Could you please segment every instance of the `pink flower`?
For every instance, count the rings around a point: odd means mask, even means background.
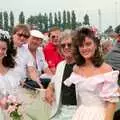
[[[94,33],[94,34],[97,38],[99,34],[98,32],[98,29],[94,26],[92,26],[91,29]]]
[[[8,113],[10,113],[16,110],[16,106],[14,105],[10,105],[7,110]]]

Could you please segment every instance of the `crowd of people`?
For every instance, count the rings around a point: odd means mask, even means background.
[[[80,29],[72,30],[68,29],[64,31],[56,27],[52,27],[48,32],[48,41],[44,42],[45,36],[43,33],[38,30],[29,28],[28,25],[22,24],[18,24],[13,28],[13,32],[9,34],[5,30],[0,30],[0,120],[11,120],[10,112],[8,112],[9,107],[8,104],[8,99],[10,95],[15,96],[21,104],[21,120],[84,120],[120,120],[120,114],[119,102],[120,92],[119,85],[120,75],[119,73],[120,69],[120,64],[119,60],[120,52],[119,48],[120,40],[120,30],[116,34],[116,40],[114,45],[110,40],[102,42],[100,37],[96,36],[96,31],[93,30],[92,27],[81,27]],[[42,93],[44,89],[44,95],[40,96],[40,105],[36,105],[33,111],[39,114],[35,115],[35,116],[27,114],[27,108],[39,97],[35,97],[35,94],[42,91]],[[50,108],[48,113],[45,109],[43,104],[46,104]],[[44,116],[40,117],[40,113],[45,112]],[[39,111],[35,111],[39,107]],[[49,118],[45,117],[48,116]]]

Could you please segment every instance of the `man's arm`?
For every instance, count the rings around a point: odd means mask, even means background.
[[[36,81],[39,85],[39,86],[43,88],[41,83],[40,80],[39,75],[37,71],[38,70],[34,68],[36,67],[30,66],[28,66],[27,69],[29,75],[32,80]]]

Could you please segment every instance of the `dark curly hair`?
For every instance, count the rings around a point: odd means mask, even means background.
[[[83,45],[83,41],[84,42],[86,37],[91,38],[93,40],[97,47],[95,51],[95,53],[93,57],[91,58],[93,65],[97,67],[101,66],[103,62],[103,58],[100,50],[100,39],[97,38],[92,30],[93,29],[88,28],[84,28],[84,27],[79,30],[76,30],[73,35],[72,39],[73,45],[73,55],[75,59],[77,65],[81,66],[81,65],[85,64],[85,60],[81,55],[79,51],[79,46]]]
[[[2,64],[6,67],[10,68],[14,68],[15,64],[15,62],[14,58],[16,55],[16,50],[13,46],[13,42],[5,35],[6,34],[0,33],[0,41],[2,41],[6,43],[7,45],[6,57],[5,55],[2,61]]]

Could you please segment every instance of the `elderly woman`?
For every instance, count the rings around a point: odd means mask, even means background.
[[[61,33],[60,42],[60,48],[61,52],[64,57],[64,60],[58,64],[55,75],[54,76],[46,91],[46,98],[47,102],[51,104],[52,108],[51,119],[54,120],[69,120],[71,119],[74,112],[75,112],[76,104],[76,99],[75,86],[73,85],[70,87],[65,86],[63,83],[65,79],[69,77],[72,71],[73,67],[75,63],[74,59],[72,55],[72,44],[71,46],[72,40],[72,31],[70,30],[66,30]]]

